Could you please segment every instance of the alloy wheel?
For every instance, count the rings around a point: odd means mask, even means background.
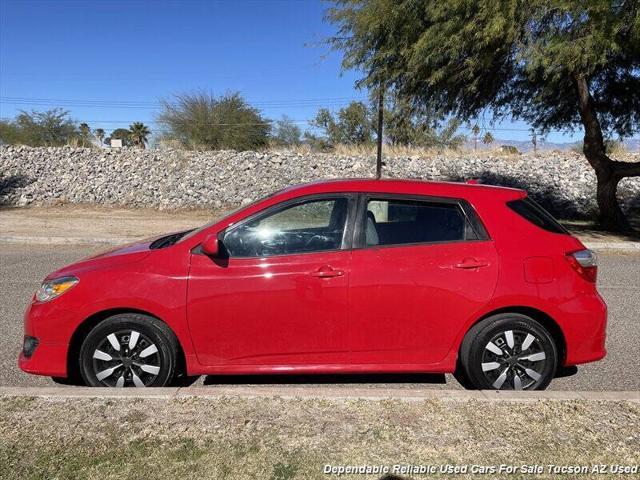
[[[157,346],[145,335],[135,330],[121,330],[107,334],[99,344],[92,355],[93,369],[96,378],[103,386],[112,387],[146,387],[152,384],[160,372],[161,368],[160,354]]]
[[[517,390],[534,389],[542,379],[547,357],[542,341],[534,333],[517,329],[510,329],[499,332],[487,343],[482,354],[481,367],[488,384],[496,390]]]

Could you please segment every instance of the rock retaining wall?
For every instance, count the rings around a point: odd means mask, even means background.
[[[354,157],[329,154],[304,154],[285,152],[189,152],[174,150],[151,151],[74,148],[40,148],[1,146],[0,151],[0,204],[21,206],[66,203],[87,203],[168,209],[232,206],[246,203],[286,186],[322,178],[349,177],[371,177],[375,170],[375,159],[371,157]],[[547,152],[536,155],[493,156],[489,153],[446,155],[429,158],[407,157],[385,159],[384,176],[444,180],[461,180],[476,178],[485,183],[525,188],[535,198],[560,217],[591,217],[596,210],[594,173],[582,155],[571,152]],[[619,197],[625,211],[640,209],[640,178],[623,179],[619,187]]]

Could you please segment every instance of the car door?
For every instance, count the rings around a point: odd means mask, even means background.
[[[498,258],[495,248],[471,207],[463,200],[394,196],[367,196],[362,198],[358,216],[350,279],[350,340],[352,351],[352,362],[358,364],[411,364],[420,365],[436,363],[445,357],[462,325],[490,300],[496,285],[498,273]]]
[[[307,197],[280,204],[228,228],[218,235],[225,258],[212,259],[196,252],[192,253],[189,278],[187,315],[198,359],[204,365],[236,365],[277,366],[346,363],[348,359],[347,324],[347,290],[350,267],[350,248],[356,203],[354,195],[335,195]]]

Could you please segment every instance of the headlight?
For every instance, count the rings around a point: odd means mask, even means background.
[[[40,302],[46,302],[58,297],[69,290],[79,282],[79,279],[73,276],[67,276],[43,282],[41,286],[38,290],[35,295],[36,300]]]

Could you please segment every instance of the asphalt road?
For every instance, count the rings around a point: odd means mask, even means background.
[[[614,252],[600,252],[599,288],[609,306],[608,355],[603,361],[578,367],[577,374],[555,379],[549,388],[557,390],[640,390],[640,378],[638,367],[640,363],[640,255]],[[22,315],[27,304],[42,278],[51,271],[97,251],[96,249],[84,246],[29,246],[0,244],[0,288],[2,299],[0,308],[0,386],[38,386],[54,385],[51,379],[23,374],[17,367],[16,362],[22,339]],[[461,388],[452,376],[412,375],[350,375],[345,376],[245,377],[212,377],[200,378],[194,385],[224,385],[229,386],[255,384],[257,389],[275,384],[313,387],[319,384],[329,384],[346,388],[353,386],[361,387],[371,385],[384,386],[388,384],[410,388],[437,388],[456,389]]]

